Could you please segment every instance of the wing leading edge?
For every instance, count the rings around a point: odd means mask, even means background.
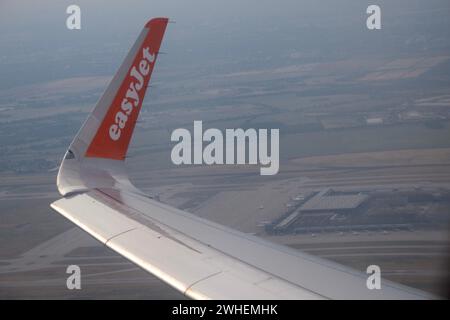
[[[422,292],[383,280],[382,290],[369,290],[366,286],[366,275],[328,261],[321,259],[241,233],[161,203],[146,196],[129,181],[124,165],[124,159],[133,130],[150,78],[168,20],[167,18],[156,18],[148,22],[103,95],[70,146],[60,167],[57,182],[58,188],[63,197],[50,205],[54,209],[110,248],[164,281],[187,296],[196,299],[424,299],[432,297]],[[122,115],[116,116],[120,112],[127,117],[127,121]]]

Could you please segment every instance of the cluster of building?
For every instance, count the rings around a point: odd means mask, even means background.
[[[357,212],[368,199],[370,196],[361,193],[355,194],[337,194],[330,188],[326,188],[317,193],[305,198],[301,197],[296,197],[299,199],[304,198],[297,206],[292,206],[293,209],[271,226],[273,231],[278,232],[284,232],[293,229],[293,227],[299,219],[304,219],[309,217],[315,220],[326,219],[328,220],[334,216],[345,215],[350,215]]]

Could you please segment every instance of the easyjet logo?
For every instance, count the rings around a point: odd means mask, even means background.
[[[142,58],[137,65],[133,66],[129,74],[130,83],[129,84],[128,89],[121,103],[120,110],[114,115],[114,123],[109,128],[109,135],[112,140],[116,141],[120,138],[122,131],[126,126],[129,118],[133,112],[134,109],[139,107],[141,101],[139,93],[143,88],[145,84],[144,77],[150,74],[150,64],[155,61],[155,53],[151,54],[148,47],[147,47],[142,50]]]

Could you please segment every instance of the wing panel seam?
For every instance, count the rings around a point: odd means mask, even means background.
[[[138,229],[138,227],[133,227],[133,228],[123,231],[115,235],[114,235],[106,240],[104,244],[107,245],[109,244],[107,243],[115,238],[120,236],[131,231]]]
[[[183,293],[183,295],[187,296],[187,292],[194,286],[203,281],[211,278],[224,272],[221,270],[217,272],[204,277],[194,282],[187,287]]]

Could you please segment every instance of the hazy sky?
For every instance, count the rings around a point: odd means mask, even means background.
[[[241,61],[240,68],[267,61],[271,64],[283,64],[286,56],[293,52],[304,61],[327,59],[340,59],[355,54],[385,53],[390,51],[407,52],[430,50],[448,52],[450,47],[447,33],[450,28],[450,2],[446,0],[400,0],[378,1],[352,0],[244,0],[215,1],[211,0],[135,0],[129,1],[93,0],[0,0],[0,89],[28,82],[81,75],[113,73],[145,23],[151,17],[166,16],[176,21],[176,24],[170,25],[163,44],[163,50],[169,53],[165,59],[167,65],[175,67],[181,64],[204,64],[215,60]],[[369,4],[379,4],[382,9],[382,31],[370,32],[365,28],[366,9]],[[82,11],[82,31],[70,31],[66,29],[65,22],[67,18],[66,9],[69,4],[78,4]],[[98,61],[98,67],[86,69],[86,62]]]

